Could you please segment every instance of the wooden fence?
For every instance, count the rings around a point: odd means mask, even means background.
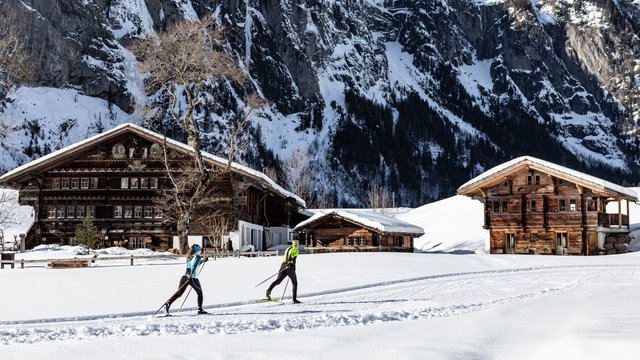
[[[115,261],[120,260],[129,262],[132,267],[134,264],[134,260],[151,259],[178,259],[182,256],[170,254],[172,255],[141,255],[119,256],[106,256],[84,257],[45,259],[29,259],[7,260],[0,260],[0,268],[4,268],[5,265],[9,265],[13,268],[20,263],[20,268],[24,269],[25,264],[38,263],[47,263],[49,267],[55,268],[78,267],[90,267],[90,264],[99,261]],[[203,255],[213,259],[231,257],[253,257],[278,256],[278,250],[272,251],[246,252],[234,252],[212,253],[205,254]]]

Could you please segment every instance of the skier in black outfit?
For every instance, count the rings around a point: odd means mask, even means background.
[[[288,247],[285,252],[283,262],[280,268],[280,272],[276,280],[271,284],[266,292],[266,299],[271,300],[271,292],[275,286],[279,285],[287,276],[291,279],[292,286],[293,298],[292,302],[296,304],[301,302],[297,300],[297,279],[295,269],[296,260],[299,253],[298,247],[300,241],[294,240],[291,247]]]
[[[206,257],[202,258],[201,253],[202,249],[200,245],[194,244],[189,250],[187,254],[187,268],[185,274],[181,277],[178,291],[164,304],[164,309],[165,315],[169,315],[169,309],[172,303],[177,299],[182,296],[187,287],[186,283],[196,291],[198,297],[197,301],[198,305],[198,314],[207,314],[207,312],[202,309],[203,297],[202,288],[198,278],[197,277],[197,270],[200,264],[205,262],[209,259]]]

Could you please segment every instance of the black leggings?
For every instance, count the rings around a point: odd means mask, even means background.
[[[281,267],[281,271],[278,276],[276,280],[269,286],[268,291],[271,292],[275,286],[279,285],[287,276],[291,279],[293,296],[293,300],[297,300],[297,278],[295,268],[289,268],[285,270],[283,269],[287,266],[285,262]]]
[[[191,278],[184,274],[180,280],[179,289],[167,302],[169,308],[173,302],[177,299],[182,296],[185,291],[187,287],[186,282],[190,286],[196,291],[198,298],[197,300],[198,304],[198,308],[201,309],[203,301],[203,296],[201,284],[197,278]]]

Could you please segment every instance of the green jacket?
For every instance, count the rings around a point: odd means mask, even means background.
[[[291,265],[295,265],[297,257],[299,253],[299,249],[296,247],[288,247],[285,252],[283,262]]]

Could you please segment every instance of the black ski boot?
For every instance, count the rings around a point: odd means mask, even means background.
[[[166,316],[170,316],[169,309],[169,305],[170,304],[166,303],[164,305],[164,315]]]
[[[270,300],[272,300],[270,296],[271,292],[272,291],[268,290],[266,292],[266,300],[272,301]]]
[[[199,308],[197,313],[198,315],[209,314],[209,313],[201,308]]]
[[[302,302],[298,301],[300,300],[294,299],[292,301],[293,304],[299,304]]]

